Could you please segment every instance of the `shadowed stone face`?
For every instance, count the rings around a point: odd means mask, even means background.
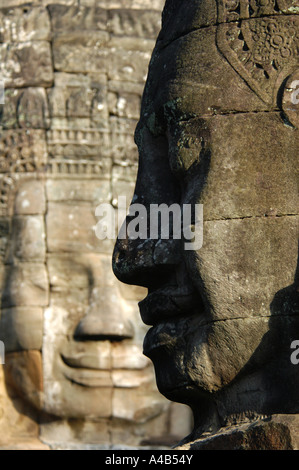
[[[152,327],[145,337],[144,352],[154,362],[158,387],[167,398],[189,404],[194,411],[196,432],[214,429],[228,422],[256,415],[284,412],[293,413],[299,411],[297,370],[290,360],[290,346],[298,332],[298,278],[296,274],[298,254],[298,110],[293,103],[290,108],[290,85],[298,75],[298,5],[291,1],[279,2],[258,2],[238,1],[225,4],[220,2],[167,2],[163,14],[163,25],[152,58],[144,94],[140,120],[135,135],[139,151],[139,169],[133,203],[144,204],[149,210],[150,204],[203,204],[204,219],[203,246],[199,251],[185,251],[183,242],[175,240],[163,241],[164,252],[156,257],[159,240],[117,240],[114,254],[114,272],[122,282],[148,287],[148,296],[139,304],[142,320]]]

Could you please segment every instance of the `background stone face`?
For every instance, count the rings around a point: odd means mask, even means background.
[[[140,289],[121,285],[115,288],[115,279],[110,275],[113,240],[99,241],[93,232],[96,224],[95,209],[103,201],[117,207],[118,195],[125,195],[129,204],[133,193],[137,169],[137,151],[134,141],[134,130],[139,117],[140,103],[151,53],[160,28],[163,0],[98,0],[32,1],[29,5],[20,0],[1,1],[0,6],[0,77],[5,87],[5,104],[0,106],[0,273],[1,295],[0,336],[6,347],[5,365],[1,368],[0,389],[0,422],[2,431],[0,441],[2,448],[45,448],[40,438],[53,446],[83,445],[150,445],[154,437],[155,445],[167,444],[169,436],[176,435],[174,442],[189,432],[191,420],[188,408],[170,403],[157,392],[152,365],[142,354],[142,342],[145,330],[137,311],[137,302],[143,295]],[[55,352],[60,344],[64,344],[63,352],[70,363],[75,344],[65,338],[74,334],[74,326],[92,304],[97,302],[117,313],[120,304],[132,310],[133,325],[125,325],[128,336],[135,334],[124,342],[94,341],[92,346],[101,353],[90,357],[89,341],[78,343],[81,349],[76,351],[76,366],[101,368],[101,374],[92,377],[85,371],[80,380],[89,382],[95,393],[75,396],[74,402],[80,416],[74,423],[69,397],[75,388],[63,388],[63,375],[55,358]],[[116,327],[117,319],[108,315],[93,323],[103,328]],[[92,266],[105,267],[92,275],[93,285],[87,275],[87,261]],[[76,333],[85,334],[90,326],[85,316]],[[51,415],[40,429],[41,411]],[[100,418],[95,424],[86,417]],[[51,420],[52,412],[62,419]],[[119,300],[113,305],[116,291]]]

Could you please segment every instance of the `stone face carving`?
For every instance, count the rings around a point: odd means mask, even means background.
[[[166,1],[162,26],[152,57],[143,98],[140,118],[135,135],[139,150],[139,169],[133,201],[144,205],[149,210],[151,204],[203,204],[204,219],[203,246],[197,251],[185,251],[183,243],[177,240],[163,240],[163,256],[154,256],[162,240],[119,239],[115,246],[113,265],[115,274],[124,282],[149,288],[148,296],[140,303],[141,318],[151,327],[144,340],[145,354],[153,361],[159,390],[170,399],[191,405],[194,415],[194,431],[185,439],[186,443],[235,424],[257,420],[278,413],[298,413],[298,368],[290,361],[292,341],[297,338],[298,324],[298,107],[293,100],[298,84],[294,82],[298,74],[298,1],[226,1],[208,2]],[[233,449],[235,443],[224,435],[224,442]]]
[[[280,74],[287,76],[296,68],[297,62],[299,18],[295,16],[279,16],[287,10],[286,5],[273,2],[239,2],[225,3],[219,1],[218,15],[219,25],[217,29],[217,44],[219,49],[234,68],[263,101],[271,105],[275,103],[277,96],[277,86],[282,84]],[[289,8],[289,14],[293,10]],[[250,20],[256,18],[255,22]]]
[[[173,442],[172,436],[190,429],[189,408],[169,403],[157,390],[152,364],[142,353],[142,341],[147,329],[140,320],[136,304],[141,297],[140,289],[122,285],[113,275],[111,267],[112,240],[97,240],[94,229],[98,221],[94,211],[100,202],[111,203],[116,207],[118,195],[132,196],[137,167],[137,154],[133,139],[148,62],[160,22],[161,0],[149,4],[145,1],[123,2],[81,2],[80,6],[67,2],[33,2],[28,6],[17,0],[5,5],[0,1],[0,51],[5,89],[5,105],[1,106],[0,124],[0,269],[1,291],[0,337],[5,344],[5,361],[0,378],[0,447],[12,445],[42,447],[39,437],[51,447],[86,446],[93,444],[101,447],[150,445],[153,439],[160,444]]]

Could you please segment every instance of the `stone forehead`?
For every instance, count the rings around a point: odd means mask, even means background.
[[[190,109],[196,109],[196,115],[210,114],[211,106],[216,106],[216,112],[275,110],[280,106],[282,89],[287,78],[298,70],[299,26],[299,0],[208,0],[191,2],[167,2],[164,9],[162,26],[152,58],[148,83],[143,102],[144,106],[150,108],[151,104],[151,90],[155,95],[155,101],[164,99],[161,90],[166,82],[169,89],[164,92],[168,102],[178,97],[182,98],[192,94],[188,102]]]

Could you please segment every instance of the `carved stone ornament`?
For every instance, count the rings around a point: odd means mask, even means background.
[[[276,104],[277,91],[284,80],[293,72],[297,62],[299,43],[298,31],[299,19],[294,14],[298,14],[299,10],[291,0],[278,1],[274,0],[218,0],[218,17],[217,44],[218,48],[238,74],[244,79],[252,90],[268,105]],[[289,16],[285,13],[293,14],[295,16]],[[284,14],[283,19],[279,14]]]

